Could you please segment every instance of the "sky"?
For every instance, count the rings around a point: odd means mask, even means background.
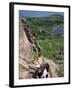
[[[49,16],[55,14],[64,15],[64,12],[54,12],[42,11],[31,11],[23,10],[19,10],[19,16],[32,17],[44,17]]]

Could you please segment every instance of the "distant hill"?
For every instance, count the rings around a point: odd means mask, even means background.
[[[49,19],[53,21],[62,21],[63,23],[64,16],[63,15],[55,14],[53,15],[48,16],[48,20]]]
[[[50,24],[52,27],[53,24],[57,24],[58,25],[63,23],[64,21],[64,17],[61,15],[53,14],[55,15],[51,15],[47,17],[28,17],[27,20],[31,22],[29,23],[32,23],[34,25],[40,25],[38,26],[47,25],[49,28]]]
[[[51,15],[47,17],[27,17],[27,20],[29,25],[31,29],[33,34],[35,35],[39,35],[37,36],[41,35],[46,36],[53,35],[57,35],[63,33],[64,29],[64,25],[63,27],[64,21],[64,16],[63,15],[55,14],[53,15]]]
[[[52,29],[51,35],[56,35],[64,33],[64,28],[63,24],[61,25],[54,26],[53,31]]]

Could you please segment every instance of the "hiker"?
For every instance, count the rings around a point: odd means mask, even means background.
[[[50,67],[48,63],[44,64],[42,64],[40,65],[40,69],[42,73],[41,78],[47,78],[48,76],[49,67]]]
[[[32,76],[34,78],[48,78],[48,74],[49,68],[50,67],[48,63],[40,65],[40,67],[37,67],[37,69]]]

